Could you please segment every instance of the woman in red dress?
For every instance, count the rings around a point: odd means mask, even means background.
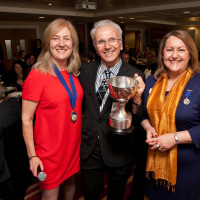
[[[69,200],[73,199],[76,187],[75,180],[76,174],[79,170],[80,162],[79,154],[80,150],[82,115],[81,117],[81,108],[83,95],[83,91],[78,79],[80,63],[78,51],[78,36],[73,26],[70,22],[63,19],[57,19],[49,24],[44,33],[43,45],[41,53],[36,63],[23,84],[22,109],[23,134],[27,149],[30,165],[30,169],[36,178],[38,167],[47,174],[46,180],[39,182],[42,189],[42,200],[53,200],[58,199],[59,190],[61,183],[64,189],[65,199]],[[33,120],[35,114],[35,121],[33,130]]]

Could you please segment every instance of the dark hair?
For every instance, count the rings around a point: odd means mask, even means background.
[[[26,62],[28,58],[29,60],[31,56],[35,56],[32,54],[28,53],[27,55],[26,53],[25,60]]]
[[[151,49],[150,45],[146,45],[145,47],[145,51],[147,47],[150,49]]]
[[[41,46],[42,44],[42,43],[41,39],[37,38],[36,41],[36,42],[39,41]]]
[[[119,53],[122,55],[123,54],[128,54],[129,56],[129,52],[125,50],[123,50]]]
[[[178,38],[183,41],[186,47],[190,54],[190,60],[188,64],[188,66],[194,73],[199,72],[200,72],[200,69],[198,61],[198,54],[196,46],[194,41],[190,35],[187,31],[179,30],[175,30],[166,34],[163,38],[160,44],[158,56],[158,68],[155,73],[154,77],[157,79],[161,74],[167,74],[168,76],[168,72],[165,66],[163,59],[163,50],[164,50],[167,39],[171,36],[174,36]]]
[[[18,52],[19,57],[26,51],[22,50]]]
[[[24,75],[25,69],[26,67],[24,62],[21,60],[15,60],[12,65],[12,77],[13,81],[15,81],[17,77],[17,75],[15,71],[15,64],[17,64],[21,66],[22,68],[22,72]],[[24,77],[23,78],[24,80]]]
[[[15,64],[20,64],[18,65],[22,66],[23,70],[25,66],[25,63],[21,60],[15,60],[12,65],[12,69],[14,72],[15,68]]]

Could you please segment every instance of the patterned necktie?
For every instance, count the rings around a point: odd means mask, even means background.
[[[104,79],[102,81],[99,88],[98,89],[96,93],[99,106],[101,106],[102,102],[103,99],[105,95],[108,88],[107,82],[105,81],[108,80],[110,77],[111,71],[107,69],[107,70],[104,71],[106,76],[106,80]]]

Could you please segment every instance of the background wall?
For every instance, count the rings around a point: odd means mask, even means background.
[[[130,49],[131,48],[135,48],[135,31],[131,31],[127,30],[126,32],[125,30],[125,45],[128,45]]]

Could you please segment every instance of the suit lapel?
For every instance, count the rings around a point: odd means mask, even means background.
[[[117,76],[128,76],[129,72],[128,67],[127,69],[127,64],[123,61],[122,60],[122,64],[118,73]]]
[[[91,72],[91,78],[92,76],[91,85],[91,93],[93,101],[95,108],[97,111],[98,115],[100,115],[99,105],[98,102],[95,89],[95,84],[97,72],[99,65],[99,64],[100,63],[96,62],[94,67],[92,68],[93,70]]]

